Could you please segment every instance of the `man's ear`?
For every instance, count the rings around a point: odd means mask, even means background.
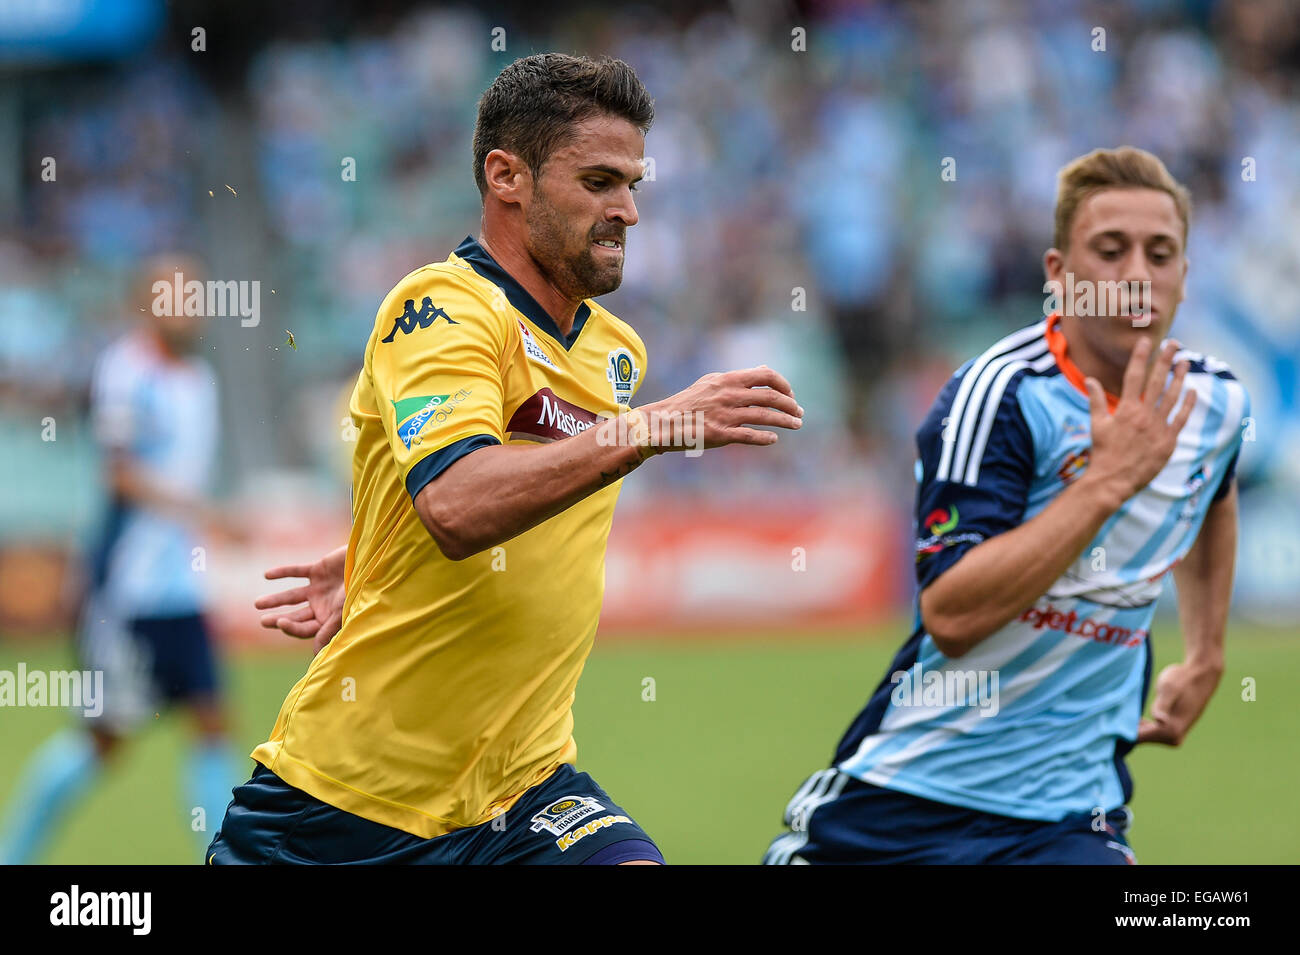
[[[504,203],[511,204],[521,203],[531,191],[531,175],[525,162],[517,155],[501,149],[494,149],[487,154],[484,161],[484,172],[488,193]]]
[[[1044,253],[1043,260],[1043,264],[1045,279],[1049,281],[1059,277],[1064,261],[1064,255],[1062,251],[1054,247],[1049,249]]]

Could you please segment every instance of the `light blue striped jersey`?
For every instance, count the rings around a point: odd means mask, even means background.
[[[1110,518],[1070,568],[1029,609],[957,660],[944,657],[921,625],[918,600],[914,632],[838,747],[834,765],[860,780],[933,800],[1014,817],[1055,821],[1071,813],[1116,809],[1132,796],[1123,758],[1134,742],[1150,675],[1149,628],[1166,575],[1191,547],[1212,502],[1226,494],[1233,479],[1244,419],[1250,415],[1248,392],[1221,361],[1183,350],[1176,359],[1190,361],[1185,386],[1197,391],[1197,402],[1168,463],[1151,483]],[[1090,412],[1080,373],[1067,354],[1054,316],[1007,336],[953,374],[918,431],[916,576],[922,591],[969,549],[1032,518],[1086,468],[1090,444]]]
[[[91,418],[96,440],[104,451],[123,454],[155,484],[184,495],[199,497],[207,492],[214,466],[219,431],[217,386],[210,366],[199,358],[166,356],[149,333],[136,332],[110,345],[98,359],[92,382]],[[195,530],[167,516],[118,500],[111,500],[91,564],[92,585],[104,607],[125,618],[178,616],[200,612],[202,604],[201,574],[194,569]]]

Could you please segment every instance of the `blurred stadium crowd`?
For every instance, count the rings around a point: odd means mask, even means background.
[[[147,254],[184,248],[204,258],[214,278],[262,281],[262,320],[256,329],[214,318],[208,355],[222,384],[226,485],[236,492],[252,475],[288,469],[343,488],[338,420],[379,300],[403,273],[444,256],[479,224],[469,149],[477,96],[507,61],[543,49],[613,54],[633,64],[656,100],[657,118],[646,144],[656,174],[638,192],[641,223],[630,232],[625,284],[604,302],[638,329],[651,355],[642,397],[671,393],[709,371],[766,362],[787,373],[809,414],[807,430],[758,460],[740,453],[664,462],[658,479],[685,493],[732,495],[748,490],[796,493],[873,483],[909,507],[913,430],[949,372],[1000,333],[1028,323],[1043,309],[1041,255],[1050,243],[1056,169],[1090,148],[1129,143],[1154,150],[1194,194],[1190,284],[1176,330],[1187,346],[1225,358],[1252,391],[1258,434],[1241,461],[1242,486],[1281,487],[1300,478],[1300,156],[1300,8],[1286,0],[944,2],[809,4],[797,12],[764,5],[694,6],[679,15],[604,5],[546,21],[446,7],[383,5],[383,15],[352,10],[346,31],[300,21],[278,33],[239,35],[238,70],[213,66],[224,49],[190,50],[189,24],[163,13],[150,40],[129,56],[5,67],[0,101],[6,215],[0,226],[0,436],[12,454],[0,507],[0,536],[80,533],[94,517],[91,471],[94,456],[80,419],[94,357],[146,301],[131,293],[132,268]],[[60,454],[44,454],[33,419],[58,418]],[[806,53],[791,50],[793,25],[806,28]],[[57,181],[41,181],[43,158],[57,159]],[[940,177],[945,157],[955,159],[955,182]],[[505,52],[490,47],[496,26],[504,27]],[[355,160],[355,182],[341,175],[347,159]]]

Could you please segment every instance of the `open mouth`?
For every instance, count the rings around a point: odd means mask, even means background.
[[[622,253],[623,246],[621,241],[614,239],[599,239],[593,241],[593,245],[597,247],[611,252]]]

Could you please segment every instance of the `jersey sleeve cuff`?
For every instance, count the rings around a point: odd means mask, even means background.
[[[424,487],[439,476],[456,461],[474,451],[501,443],[495,436],[483,434],[463,438],[426,456],[415,464],[408,473],[405,482],[409,496],[413,500]]]
[[[940,544],[941,549],[927,553],[919,553],[916,570],[918,589],[923,590],[954,565],[968,551],[986,539],[983,534],[973,533],[962,534],[963,541],[946,546]]]

